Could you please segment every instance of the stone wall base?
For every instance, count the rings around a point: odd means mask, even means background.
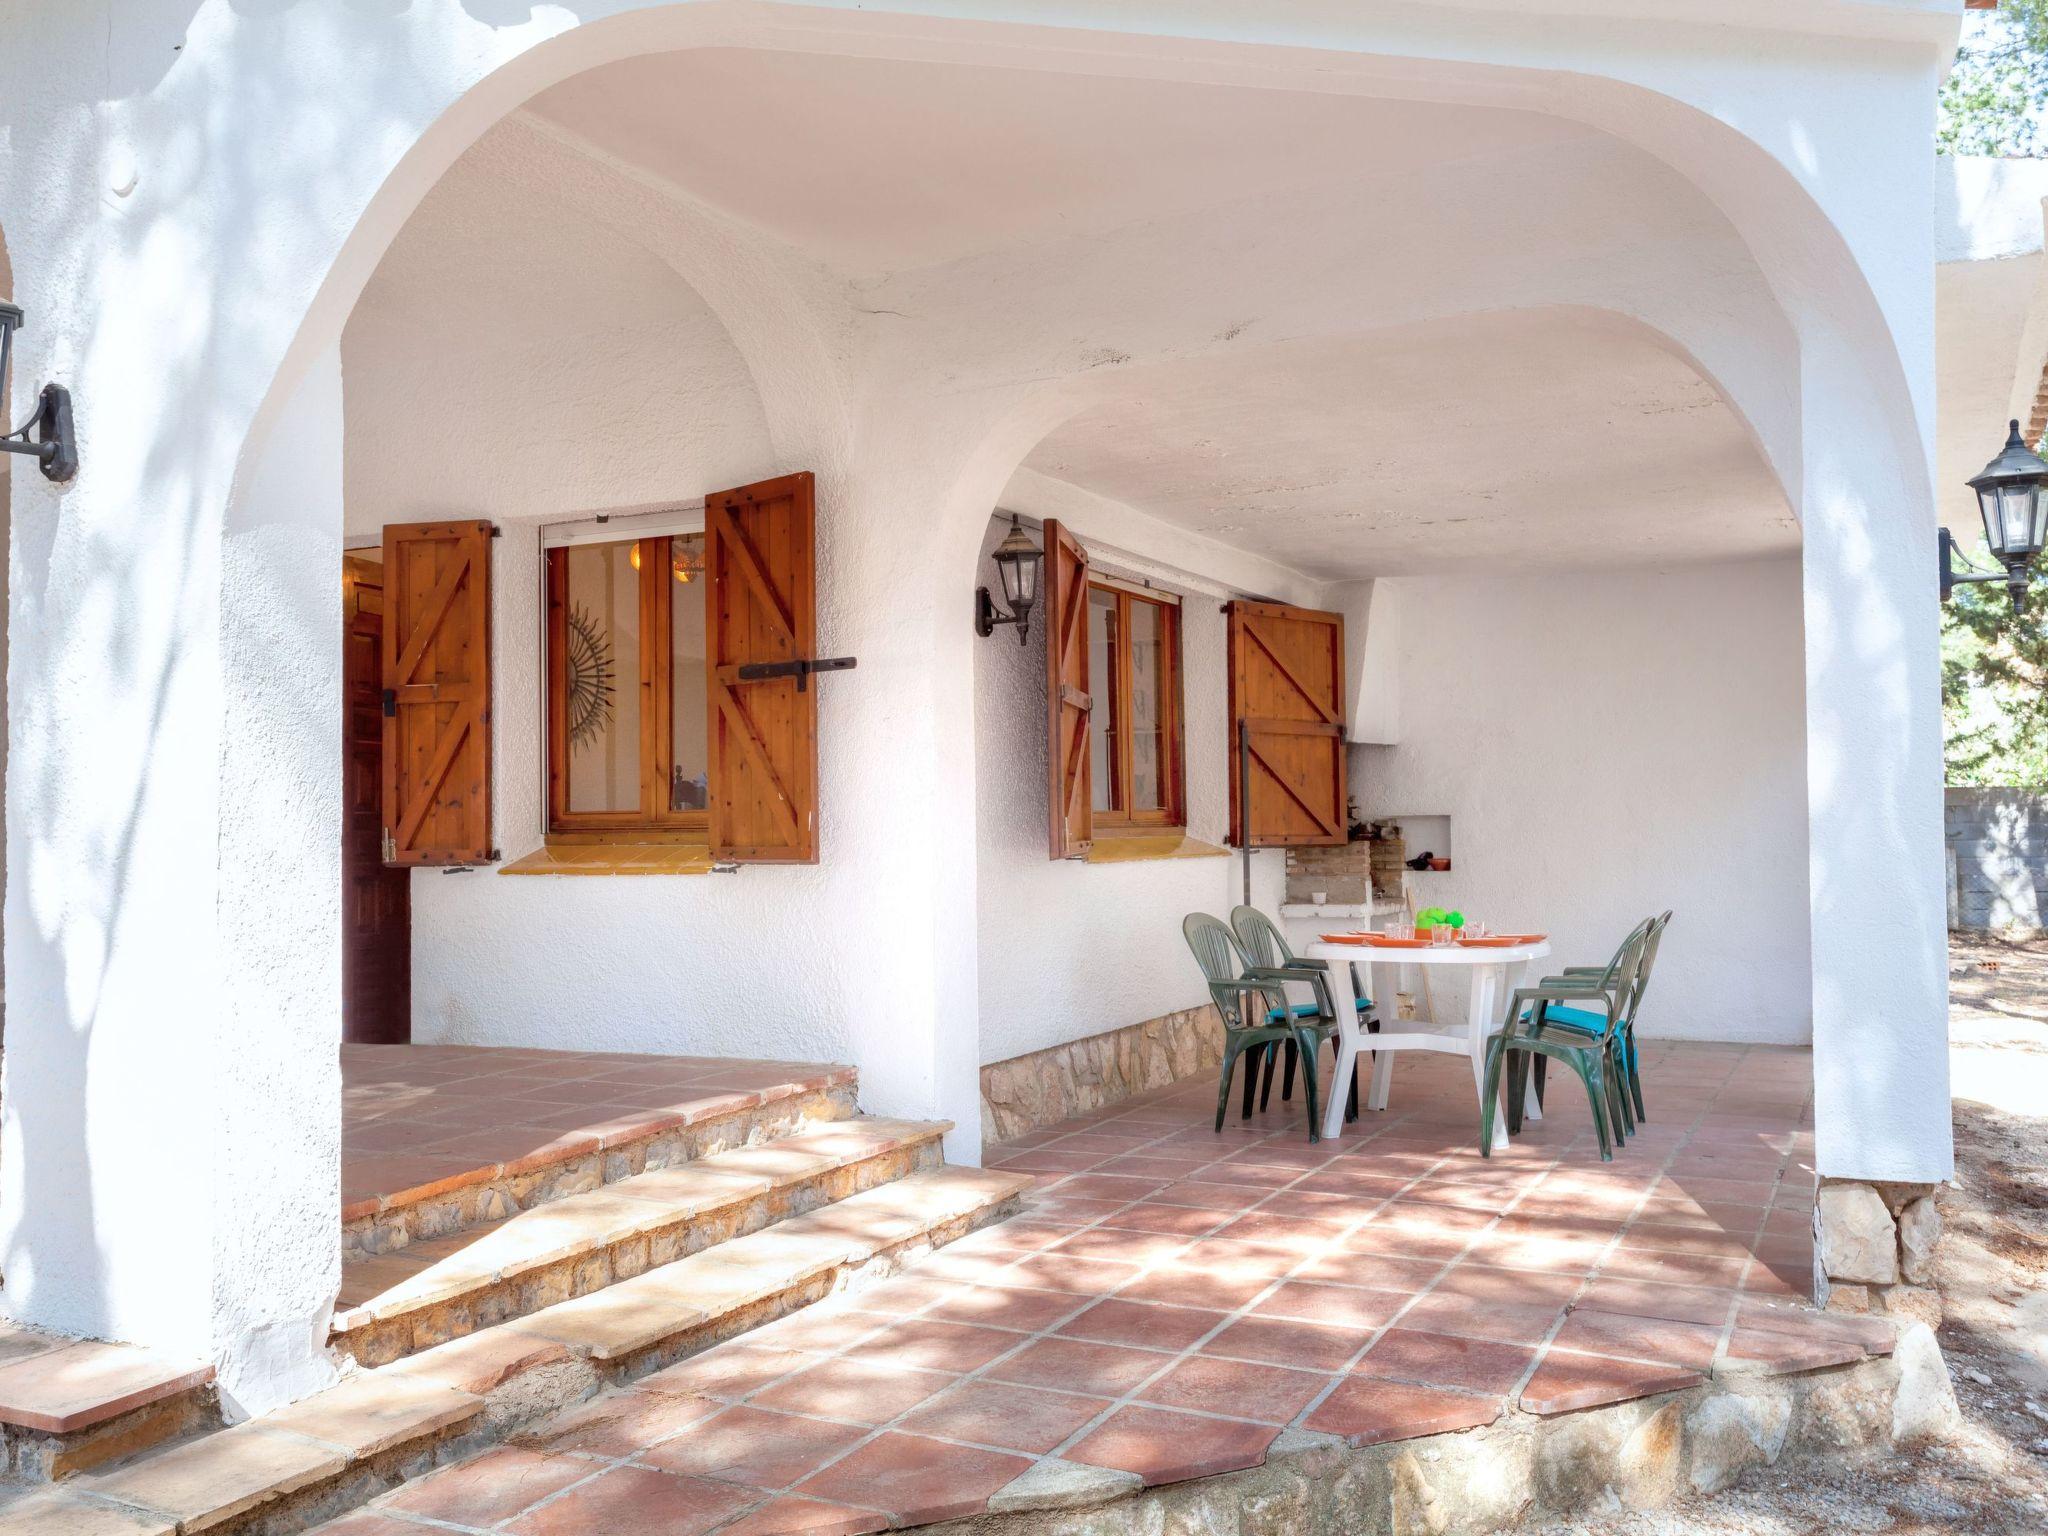
[[[1803,1375],[1729,1377],[1683,1393],[1546,1418],[1516,1413],[1487,1428],[1356,1448],[1334,1437],[1287,1430],[1256,1469],[1145,1490],[1131,1473],[1049,1462],[1031,1489],[1007,1489],[983,1516],[924,1529],[954,1536],[1441,1536],[1496,1531],[1618,1507],[1657,1509],[1688,1495],[1719,1493],[1749,1468],[1868,1456],[1954,1433],[1954,1398],[1933,1336],[1922,1334],[1896,1356]]]
[[[1934,1284],[1934,1259],[1942,1228],[1937,1184],[1873,1182],[1822,1178],[1814,1212],[1815,1298],[1826,1309],[1859,1313],[1878,1313],[1938,1328],[1943,1314],[1940,1295]]]
[[[1005,1141],[1124,1100],[1140,1093],[1221,1065],[1222,1027],[1213,1007],[1206,1004],[982,1067],[980,1078],[984,1143]]]

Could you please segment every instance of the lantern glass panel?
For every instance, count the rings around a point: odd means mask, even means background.
[[[1006,601],[1013,611],[1030,607],[1036,603],[1040,559],[1035,550],[1027,554],[1007,556],[999,560],[999,577]]]
[[[2035,511],[2039,488],[2030,484],[2007,484],[1999,490],[2000,516],[2003,533],[2003,555],[2033,554],[2041,547],[2035,532]]]

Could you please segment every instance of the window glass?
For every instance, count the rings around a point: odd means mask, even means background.
[[[1160,810],[1166,805],[1164,705],[1165,669],[1164,620],[1159,604],[1135,599],[1127,603],[1131,660],[1132,797],[1131,810]]]
[[[672,811],[701,811],[707,807],[708,743],[706,656],[706,615],[703,534],[688,534],[671,538],[671,726],[672,748],[668,809]]]
[[[1120,809],[1122,798],[1117,780],[1116,717],[1118,646],[1117,606],[1115,593],[1091,588],[1088,594],[1089,687],[1093,701],[1089,722],[1093,785],[1092,804],[1096,812]]]
[[[571,813],[638,811],[641,805],[640,732],[640,611],[638,574],[632,556],[635,545],[628,543],[573,546],[566,550],[567,580],[566,652],[564,674],[568,738],[567,803]]]

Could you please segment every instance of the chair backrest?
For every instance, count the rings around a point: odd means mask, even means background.
[[[1244,957],[1230,928],[1220,920],[1208,914],[1196,912],[1186,915],[1183,924],[1184,936],[1205,978],[1212,1000],[1228,1029],[1247,1027],[1243,1001],[1249,994],[1239,985],[1245,969]]]
[[[1295,957],[1279,929],[1261,910],[1249,905],[1241,905],[1231,910],[1230,927],[1241,950],[1253,966],[1278,968],[1294,964]]]
[[[1636,925],[1622,942],[1603,973],[1601,985],[1610,998],[1608,1022],[1610,1029],[1623,1018],[1633,1018],[1631,1010],[1637,997],[1637,982],[1656,919],[1646,919]]]
[[[1673,915],[1672,910],[1668,909],[1659,916],[1648,920],[1639,958],[1635,969],[1632,991],[1623,1014],[1632,1028],[1635,1025],[1643,998],[1646,992],[1663,934]]]

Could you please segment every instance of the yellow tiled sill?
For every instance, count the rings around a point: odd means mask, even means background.
[[[1231,849],[1193,838],[1181,831],[1169,831],[1108,835],[1095,838],[1086,857],[1086,863],[1097,864],[1230,856]]]
[[[698,875],[712,872],[714,862],[707,843],[637,842],[622,840],[548,844],[501,867],[498,873],[509,876]]]

